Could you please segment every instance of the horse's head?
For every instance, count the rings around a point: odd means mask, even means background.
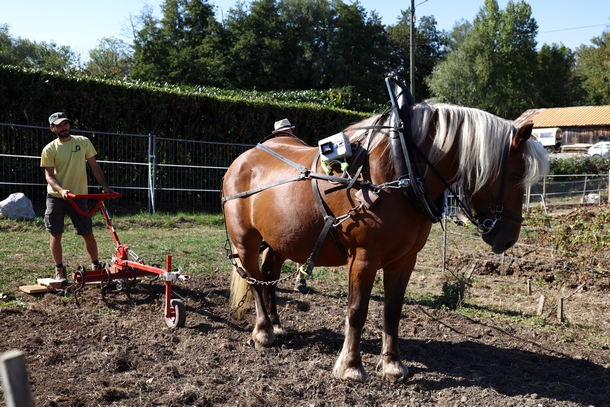
[[[548,160],[545,151],[539,143],[530,138],[533,124],[529,122],[518,129],[512,137],[510,144],[506,148],[500,167],[495,176],[490,177],[483,188],[472,194],[470,198],[471,207],[475,210],[483,240],[490,245],[494,253],[502,253],[514,245],[518,239],[522,222],[523,197],[527,184],[534,182],[548,171]]]

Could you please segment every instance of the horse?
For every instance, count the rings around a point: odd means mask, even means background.
[[[235,272],[231,290],[232,305],[248,310],[250,302],[234,292],[240,287],[254,298],[256,314],[252,338],[256,349],[272,347],[277,335],[286,335],[277,311],[275,286],[286,258],[298,263],[312,262],[312,249],[318,249],[313,266],[347,266],[349,291],[346,313],[344,342],[333,369],[335,378],[363,382],[369,379],[362,362],[360,348],[361,332],[366,319],[373,285],[378,269],[383,271],[384,306],[381,357],[383,378],[392,382],[408,377],[408,369],[399,355],[398,330],[405,292],[419,252],[426,242],[434,221],[404,189],[404,177],[400,178],[390,139],[394,130],[391,113],[375,114],[343,130],[351,146],[353,155],[345,160],[349,166],[344,172],[334,163],[325,166],[317,158],[319,149],[292,137],[271,138],[243,153],[231,164],[224,177],[222,189],[222,205],[232,258],[243,279]],[[465,210],[474,210],[471,218],[494,253],[502,253],[514,245],[520,234],[523,197],[526,184],[534,182],[548,172],[548,158],[542,146],[531,137],[533,123],[529,122],[516,129],[509,121],[477,109],[447,104],[420,103],[409,106],[410,131],[423,183],[432,202],[442,201],[448,188],[459,186],[466,197]],[[330,228],[335,237],[322,234],[329,217],[334,220]],[[316,197],[315,188],[323,192]]]

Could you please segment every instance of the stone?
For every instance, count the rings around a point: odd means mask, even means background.
[[[35,220],[35,214],[31,200],[26,197],[24,193],[13,193],[7,198],[0,202],[0,216],[3,216],[12,220]]]

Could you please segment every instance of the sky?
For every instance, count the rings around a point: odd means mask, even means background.
[[[131,17],[139,16],[145,7],[151,6],[158,17],[162,0],[0,0],[0,25],[9,24],[9,34],[15,38],[19,37],[33,41],[67,45],[84,59],[88,58],[88,53],[98,45],[99,40],[105,37],[115,37],[130,42],[129,30]],[[537,41],[539,47],[544,44],[562,44],[574,50],[581,45],[592,45],[590,40],[601,35],[603,31],[610,29],[610,0],[604,0],[525,0],[532,7],[532,16],[537,22],[539,27]],[[433,16],[437,22],[437,29],[450,31],[455,24],[463,19],[472,22],[485,0],[415,0],[416,17]],[[359,0],[360,4],[367,12],[376,11],[386,26],[395,24],[402,11],[410,7],[410,0]],[[207,0],[216,7],[217,20],[221,20],[236,5],[238,0]],[[497,0],[499,7],[504,10],[509,0]],[[342,0],[349,4],[356,1]]]

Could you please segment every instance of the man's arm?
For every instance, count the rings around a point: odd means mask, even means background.
[[[107,182],[103,172],[101,168],[97,162],[95,156],[88,158],[87,160],[94,176],[101,186],[106,193],[115,193],[109,186]]]
[[[43,167],[45,171],[45,178],[47,182],[52,188],[54,190],[61,194],[62,198],[67,200],[68,194],[72,191],[62,188],[55,176],[54,167]]]

